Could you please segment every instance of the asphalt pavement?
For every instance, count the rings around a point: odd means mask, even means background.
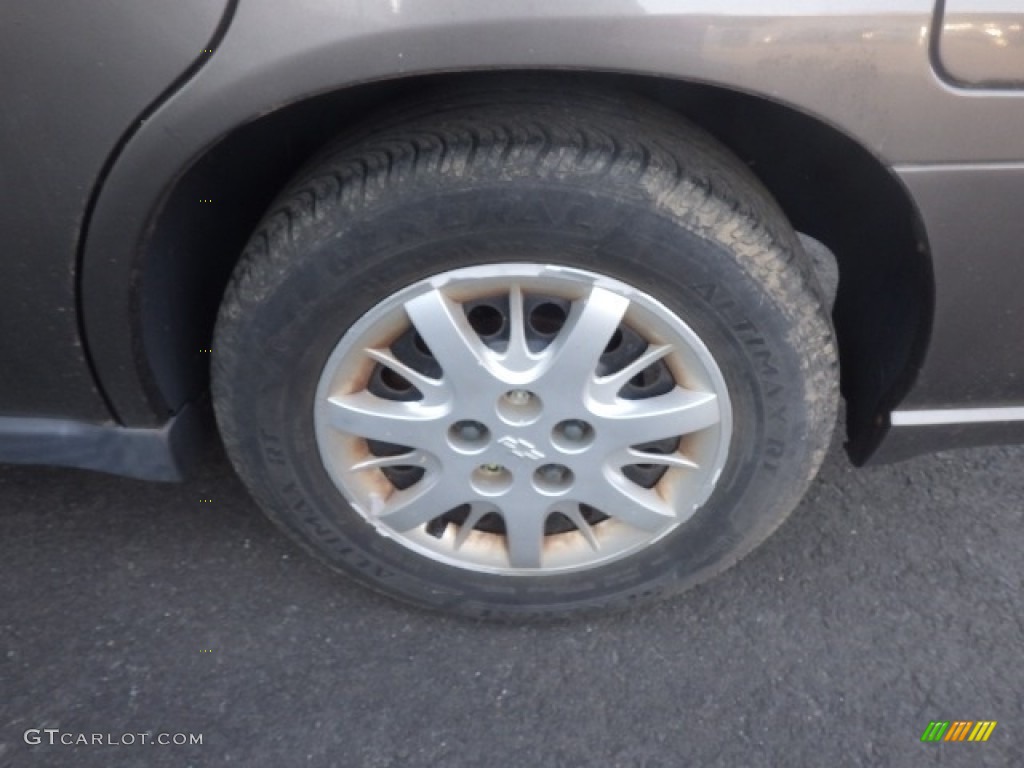
[[[54,468],[0,467],[0,767],[302,766],[527,768],[724,766],[731,768],[826,766],[1024,766],[1024,552],[1022,446],[943,453],[888,467],[854,470],[836,446],[805,501],[770,541],[725,575],[668,603],[624,615],[550,626],[492,626],[427,614],[375,596],[308,558],[264,520],[215,446],[197,478],[183,485],[160,485]],[[934,721],[997,721],[987,743],[922,743],[922,732]]]

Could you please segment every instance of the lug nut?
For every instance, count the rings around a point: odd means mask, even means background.
[[[575,441],[579,441],[583,439],[586,433],[587,428],[584,422],[577,420],[570,420],[565,423],[563,429],[563,433],[567,440]]]
[[[483,471],[489,474],[497,474],[502,472],[504,468],[498,464],[484,464],[481,468]]]
[[[523,390],[513,390],[507,393],[507,398],[512,405],[521,406],[529,403],[533,396],[529,391]]]
[[[587,421],[580,419],[570,419],[559,422],[553,429],[552,436],[555,446],[564,451],[573,453],[584,450],[593,442],[595,435],[594,429]]]
[[[574,477],[573,472],[569,467],[559,464],[546,464],[535,470],[533,477],[534,488],[546,495],[559,495],[567,493],[573,487]]]
[[[455,429],[460,438],[469,441],[476,441],[483,437],[486,432],[486,427],[478,422],[472,421],[465,421],[456,423]]]
[[[547,465],[541,469],[541,475],[545,481],[552,483],[561,483],[564,479],[566,475],[566,468],[560,465]]]

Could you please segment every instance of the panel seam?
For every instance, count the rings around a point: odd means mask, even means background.
[[[127,146],[144,123],[174,95],[199,73],[216,54],[198,56],[176,77],[134,119],[122,133],[105,160],[92,187],[82,217],[74,263],[75,274],[74,287],[78,335],[84,359],[94,385],[110,415],[119,425],[124,423],[102,381],[89,342],[85,320],[83,278],[86,244],[88,240],[90,224],[103,189],[117,162]],[[224,11],[210,38],[203,48],[216,51],[227,32],[235,16],[240,0],[227,0]]]

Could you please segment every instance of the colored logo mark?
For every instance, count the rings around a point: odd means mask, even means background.
[[[998,721],[931,721],[921,737],[921,742],[956,741],[988,741]]]

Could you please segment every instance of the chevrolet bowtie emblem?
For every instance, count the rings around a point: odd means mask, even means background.
[[[497,442],[506,447],[511,453],[520,458],[535,460],[544,458],[544,454],[531,443],[527,440],[510,436],[506,436],[499,439]]]

